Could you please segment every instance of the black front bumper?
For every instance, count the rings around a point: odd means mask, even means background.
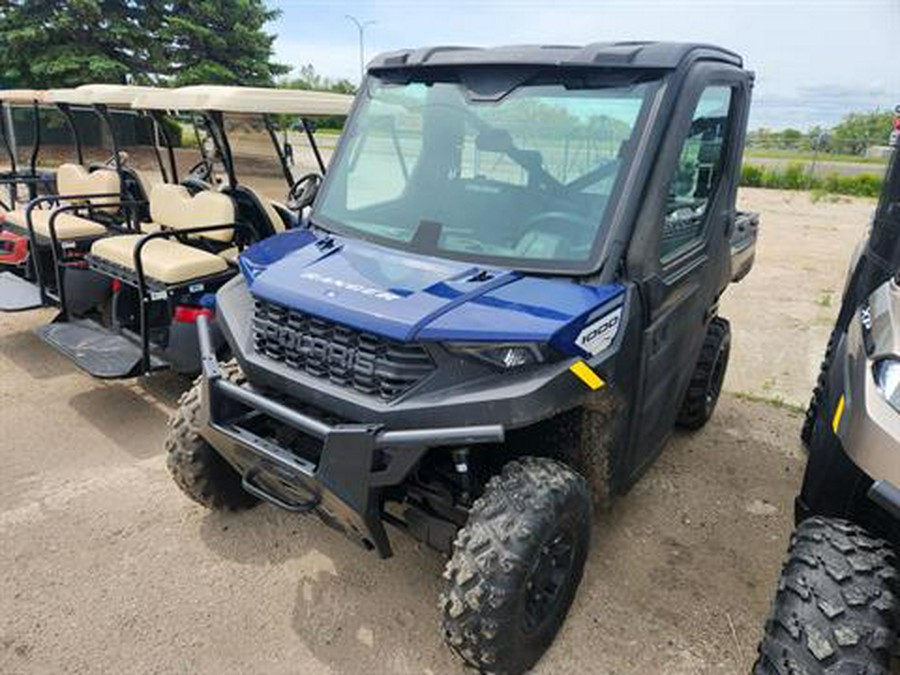
[[[391,556],[391,548],[384,528],[383,493],[385,489],[402,483],[429,448],[503,442],[504,426],[490,425],[389,430],[378,424],[331,424],[260,393],[249,386],[237,384],[223,377],[214,352],[206,317],[200,317],[197,321],[202,367],[201,435],[241,474],[245,490],[288,511],[314,513],[367,548],[373,548],[383,557]],[[253,431],[253,421],[265,416],[322,444],[313,460]]]

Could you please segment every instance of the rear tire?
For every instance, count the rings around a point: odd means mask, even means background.
[[[730,324],[725,318],[714,317],[710,323],[705,339],[686,394],[676,420],[678,426],[690,430],[697,430],[706,424],[712,415],[720,395],[729,359],[731,341]]]
[[[592,502],[587,482],[567,466],[547,458],[525,458],[508,463],[499,475],[492,478],[470,512],[468,523],[457,535],[453,554],[444,574],[447,584],[441,596],[442,628],[447,644],[469,665],[487,673],[521,673],[532,667],[549,647],[564,620],[580,582],[589,545],[592,520]]]
[[[167,466],[176,484],[192,500],[210,509],[236,511],[248,509],[256,505],[259,500],[243,489],[241,477],[199,433],[198,415],[200,408],[200,380],[198,379],[179,401],[177,410],[169,419],[165,444],[167,455]],[[243,382],[243,376],[237,364],[233,361],[221,365],[223,376],[235,383]]]
[[[886,541],[872,537],[861,527],[843,520],[813,517],[800,524],[793,535],[754,669],[754,675],[793,675],[797,673],[820,673],[888,675],[897,624],[898,600],[894,594],[897,584],[894,553]]]

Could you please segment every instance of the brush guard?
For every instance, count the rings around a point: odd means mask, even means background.
[[[247,385],[239,385],[223,377],[213,349],[207,318],[202,316],[197,319],[202,370],[200,434],[241,474],[244,487],[250,493],[281,508],[298,513],[315,512],[328,524],[385,558],[393,554],[384,528],[383,491],[402,482],[430,448],[504,442],[504,430],[501,425],[389,430],[378,424],[331,424],[264,395]],[[299,455],[290,448],[259,435],[249,428],[251,422],[263,415],[316,441],[321,447],[315,460]]]

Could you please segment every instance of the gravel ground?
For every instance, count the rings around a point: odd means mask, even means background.
[[[166,417],[186,383],[169,375],[125,383],[93,381],[42,344],[30,331],[51,317],[49,312],[0,316],[0,542],[0,673],[462,673],[438,636],[436,601],[443,561],[438,554],[397,536],[395,558],[382,562],[316,522],[263,506],[239,515],[211,514],[185,500],[166,474],[162,445]],[[742,205],[763,211],[763,236],[756,270],[723,302],[723,312],[735,322],[735,343],[728,389],[711,424],[696,434],[679,434],[640,483],[597,522],[585,578],[563,631],[536,671],[540,673],[741,673],[749,670],[790,527],[791,504],[802,470],[797,404],[807,398],[852,245],[867,222],[871,201],[811,204],[806,196],[747,190]],[[779,398],[784,406],[749,399]]]

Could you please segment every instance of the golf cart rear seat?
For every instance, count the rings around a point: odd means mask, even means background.
[[[116,171],[109,169],[100,169],[90,172],[81,165],[67,163],[60,166],[57,172],[58,193],[63,198],[61,206],[80,204],[102,212],[117,211],[117,206],[108,206],[104,208],[103,204],[118,204],[120,197],[120,178]],[[106,226],[99,222],[82,217],[67,211],[57,215],[54,221],[55,232],[57,240],[71,240],[104,236],[108,231]],[[53,208],[32,208],[31,219],[35,234],[42,239],[50,240],[50,222],[54,212]],[[28,235],[27,213],[26,209],[18,209],[5,214],[5,226],[18,233]],[[86,196],[76,200],[65,200],[66,195]]]
[[[229,264],[225,256],[165,237],[190,237],[199,243],[227,245],[234,239],[234,228],[236,213],[234,202],[227,195],[213,192],[200,192],[192,196],[184,186],[158,183],[152,190],[150,201],[151,222],[145,229],[149,234],[132,234],[110,237],[99,240],[92,245],[88,259],[93,269],[135,284],[139,275],[139,266],[149,285],[178,285],[195,280],[218,275],[228,270]],[[208,231],[196,232],[189,231],[204,228]]]

